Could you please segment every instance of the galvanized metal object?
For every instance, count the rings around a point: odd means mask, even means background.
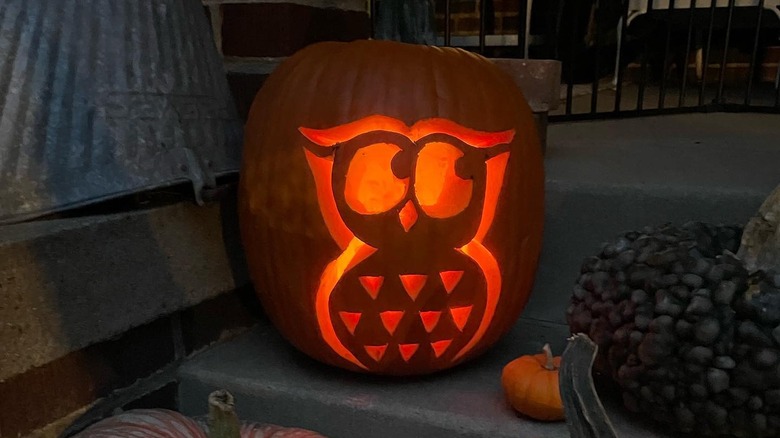
[[[199,0],[7,0],[0,2],[0,224],[24,220],[126,194],[191,180],[198,200],[203,187],[215,186],[215,177],[239,170],[242,124],[237,115],[202,6]]]

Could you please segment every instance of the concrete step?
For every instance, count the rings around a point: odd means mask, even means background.
[[[544,423],[521,418],[505,403],[499,377],[503,366],[522,352],[538,351],[545,342],[550,342],[555,352],[562,353],[568,331],[566,326],[522,318],[508,336],[486,355],[468,365],[434,375],[421,378],[392,379],[353,374],[318,363],[295,350],[266,322],[250,333],[234,341],[209,350],[181,368],[179,390],[180,410],[189,415],[204,415],[207,410],[205,402],[209,393],[218,388],[225,388],[236,396],[239,418],[313,429],[331,438],[373,438],[406,437],[449,438],[490,436],[500,438],[534,437],[561,438],[570,436],[564,422]],[[619,405],[616,397],[605,397],[609,414],[619,436],[637,438],[665,437],[658,429],[636,417],[629,416]]]
[[[568,437],[564,423],[542,424],[517,417],[503,400],[499,379],[501,367],[516,356],[537,352],[546,341],[560,354],[568,333],[564,313],[582,259],[599,251],[600,245],[623,231],[669,222],[680,223],[693,220],[721,223],[744,223],[780,180],[780,117],[771,115],[741,114],[688,115],[551,125],[547,157],[546,218],[544,247],[533,294],[514,330],[482,358],[451,371],[423,378],[392,380],[352,374],[321,365],[296,352],[266,323],[247,336],[199,355],[181,368],[179,389],[183,412],[194,415],[204,413],[207,392],[220,386],[236,394],[242,418],[312,428],[333,437],[427,437],[509,436]],[[638,418],[626,415],[616,396],[603,394],[619,436],[642,437],[666,436]]]

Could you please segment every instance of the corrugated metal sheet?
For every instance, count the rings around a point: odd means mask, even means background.
[[[1,0],[0,5],[0,224],[18,221],[112,197],[189,180],[194,183],[195,190],[214,184],[214,176],[239,170],[242,125],[231,98],[220,57],[215,47],[200,0]]]

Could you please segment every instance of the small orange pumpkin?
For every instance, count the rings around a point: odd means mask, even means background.
[[[544,421],[556,421],[564,419],[564,411],[559,390],[558,371],[561,360],[561,356],[553,357],[549,344],[545,344],[541,354],[522,356],[508,363],[502,371],[502,385],[508,401],[515,410],[534,419]]]

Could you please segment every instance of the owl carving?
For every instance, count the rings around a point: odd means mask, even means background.
[[[337,354],[360,368],[403,373],[404,368],[415,369],[422,363],[444,368],[471,350],[484,334],[495,312],[501,290],[501,273],[495,258],[481,243],[492,221],[510,153],[507,146],[514,138],[514,131],[490,132],[476,131],[447,120],[434,118],[419,121],[412,126],[386,116],[374,115],[350,123],[321,130],[302,127],[298,131],[312,143],[304,150],[319,194],[320,209],[329,230],[343,252],[324,268],[316,294],[316,317],[322,337]]]
[[[321,362],[353,371],[387,375],[422,375],[447,369],[479,356],[511,329],[530,296],[541,247],[544,212],[544,170],[537,130],[530,108],[512,78],[487,58],[459,49],[372,40],[312,44],[284,60],[264,82],[246,119],[238,203],[242,242],[251,278],[266,314],[281,336],[300,351]]]

